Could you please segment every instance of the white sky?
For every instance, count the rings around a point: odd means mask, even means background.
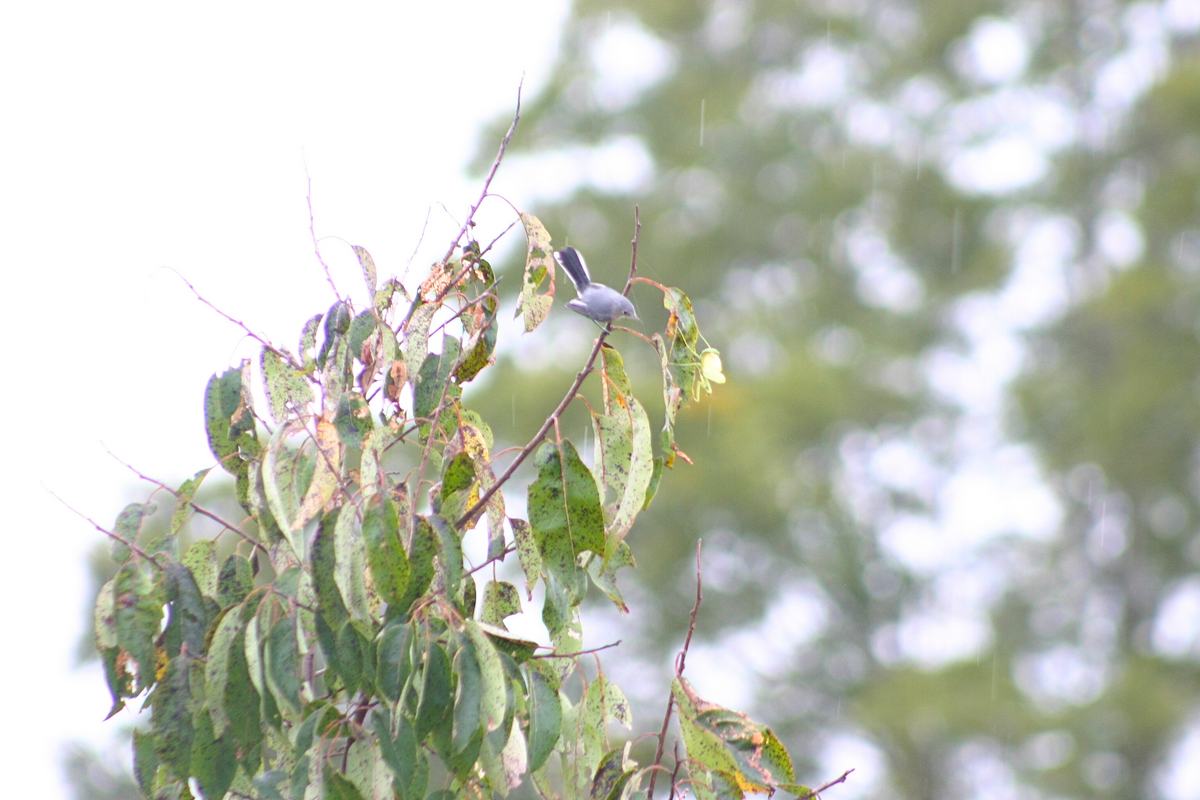
[[[107,742],[114,726],[102,722],[109,701],[99,669],[73,670],[70,657],[83,625],[87,579],[81,555],[101,537],[47,494],[48,488],[107,527],[132,494],[132,476],[105,454],[102,443],[146,473],[174,482],[211,462],[201,424],[202,391],[207,378],[253,352],[237,330],[191,297],[170,266],[222,308],[291,347],[304,320],[332,302],[309,240],[305,164],[310,175],[318,235],[336,235],[370,249],[382,274],[400,272],[414,250],[429,206],[442,201],[460,221],[480,185],[461,176],[482,123],[511,111],[523,72],[528,100],[547,77],[567,8],[566,0],[357,3],[209,3],[188,5],[109,2],[8,3],[0,16],[0,257],[7,287],[3,331],[8,356],[2,416],[7,423],[2,477],[7,573],[0,582],[5,653],[0,668],[12,734],[0,748],[12,797],[67,798],[60,776],[62,741]],[[343,287],[362,284],[348,246],[331,238],[322,247]],[[444,250],[451,224],[445,211],[435,208],[426,237],[429,252]],[[413,269],[437,257],[422,254]],[[503,171],[494,188],[506,192]]]

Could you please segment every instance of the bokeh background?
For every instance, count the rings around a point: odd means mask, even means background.
[[[122,797],[120,721],[99,724],[108,704],[98,668],[74,664],[94,583],[96,533],[47,494],[49,489],[106,526],[125,503],[146,493],[101,445],[154,476],[176,482],[209,462],[198,413],[205,380],[255,349],[186,290],[175,270],[224,310],[283,342],[330,300],[309,233],[309,177],[316,232],[369,247],[383,272],[420,276],[460,220],[507,124],[524,73],[524,116],[494,190],[540,215],[558,242],[580,247],[598,279],[618,283],[628,262],[634,202],[641,208],[641,273],[689,292],[708,340],[723,351],[728,382],[681,420],[679,440],[696,465],[677,467],[629,539],[639,562],[624,619],[597,603],[584,623],[591,645],[624,639],[605,667],[637,704],[636,733],[654,730],[694,595],[693,543],[703,537],[706,596],[687,672],[705,697],[749,711],[777,729],[810,784],[857,769],[829,798],[1198,798],[1200,782],[1200,2],[693,0],[504,4],[206,7],[39,5],[4,11],[0,236],[8,279],[5,491],[10,512],[3,594],[11,741],[2,751],[22,796]],[[531,337],[502,328],[502,359],[472,402],[508,442],[522,443],[561,394],[595,330],[560,309]],[[338,282],[356,286],[356,266],[344,241],[320,242]],[[628,347],[636,386],[653,398],[652,354]],[[480,239],[512,219],[498,201],[482,218]],[[522,244],[498,251],[511,295]],[[663,321],[653,294],[634,291],[647,326]]]

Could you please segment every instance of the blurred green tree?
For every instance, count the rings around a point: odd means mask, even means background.
[[[557,69],[513,145],[528,174],[557,177],[538,214],[587,253],[595,271],[624,261],[630,204],[642,206],[644,274],[692,287],[697,315],[725,353],[730,382],[713,404],[679,419],[699,467],[665,491],[632,538],[655,613],[638,618],[641,636],[666,665],[687,621],[692,542],[706,538],[712,596],[699,623],[714,681],[750,666],[759,679],[747,691],[815,781],[831,770],[858,765],[861,790],[875,772],[877,796],[924,798],[1018,795],[1141,797],[1170,789],[1173,753],[1198,711],[1200,635],[1187,611],[1199,600],[1197,342],[1200,289],[1200,87],[1194,3],[805,2],[580,0],[567,25]],[[493,380],[485,405],[512,396],[515,428],[496,433],[511,440],[540,409],[518,404],[539,381],[562,381],[549,358],[544,373],[510,362]],[[629,357],[632,376],[649,381],[652,362]]]

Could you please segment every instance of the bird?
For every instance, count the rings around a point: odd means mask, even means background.
[[[622,317],[629,317],[640,322],[633,305],[623,294],[603,284],[592,282],[585,262],[581,254],[573,247],[568,246],[553,252],[555,259],[568,275],[574,285],[577,296],[566,304],[568,308],[599,323],[607,325]]]

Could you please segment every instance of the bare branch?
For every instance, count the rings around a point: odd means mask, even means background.
[[[298,363],[290,353],[275,346],[268,340],[254,331],[241,321],[229,315],[199,293],[197,289],[180,273],[176,270],[172,269],[195,296],[199,300],[227,320],[238,326],[251,338],[258,342],[264,347],[286,361],[297,371],[301,371],[305,368]]]
[[[163,565],[153,556],[140,549],[134,544],[124,539],[115,533],[101,526],[92,519],[74,508],[54,492],[43,485],[43,489],[57,500],[70,511],[90,523],[96,530],[128,547],[134,553],[152,563],[161,570],[164,569]]]
[[[269,555],[267,548],[254,538],[247,534],[235,525],[224,520],[188,499],[187,503],[195,512],[207,517],[243,539],[265,554]],[[109,455],[144,481],[151,483],[168,492],[178,500],[180,496],[178,491],[163,483],[142,473],[134,467],[117,456],[105,446],[104,448]]]
[[[595,648],[572,653],[557,653],[537,654],[532,656],[532,658],[542,658],[546,659],[553,658],[574,658],[585,655],[597,653],[606,649],[613,648],[622,644],[622,639],[617,641]]]
[[[676,677],[681,676],[684,670],[686,657],[694,631],[697,615],[702,599],[701,556],[702,540],[697,538],[696,549],[696,570],[697,586],[695,603],[691,613],[688,631],[684,645],[676,659]]]
[[[820,793],[835,785],[843,783],[851,773],[856,770],[852,768],[845,771],[842,775],[835,779],[828,782],[804,795],[797,798],[797,800],[808,800],[819,797]]]
[[[521,92],[523,85],[523,76],[518,88],[517,102],[513,120],[501,143],[497,154],[486,178],[478,201],[472,206],[457,235],[453,240],[442,262],[447,264],[452,256],[455,249],[472,224],[474,215],[488,195],[488,190],[504,156],[507,147],[516,129],[520,116]]]
[[[696,546],[696,569],[697,585],[696,600],[691,613],[688,632],[683,647],[675,659],[675,673],[677,678],[681,676],[684,669],[687,654],[694,631],[697,614],[702,598],[702,589],[700,560],[702,545],[702,540],[698,539]],[[657,765],[661,764],[667,730],[674,705],[674,699],[673,694],[669,699],[664,717],[655,758],[653,764]],[[653,800],[653,793],[657,772],[651,775],[647,796],[647,800]]]
[[[530,441],[518,454],[496,481],[455,523],[456,527],[463,527],[473,516],[501,488],[533,450],[542,442],[551,426],[556,424],[559,418],[577,394],[583,382],[592,370],[596,359],[607,336],[614,330],[610,322],[604,329],[596,340],[590,355],[584,367],[578,374],[563,399]],[[633,253],[629,277],[625,287],[625,294],[630,290],[636,270],[636,256],[641,224],[637,206],[635,206],[635,231],[632,243]]]
[[[332,278],[330,269],[324,261],[319,248],[319,243],[315,233],[315,225],[311,197],[311,178],[307,174],[307,167],[306,165],[307,193],[306,197],[310,220],[310,234],[317,259],[322,267],[328,282],[332,289],[335,297],[340,301],[342,300],[341,296]]]

